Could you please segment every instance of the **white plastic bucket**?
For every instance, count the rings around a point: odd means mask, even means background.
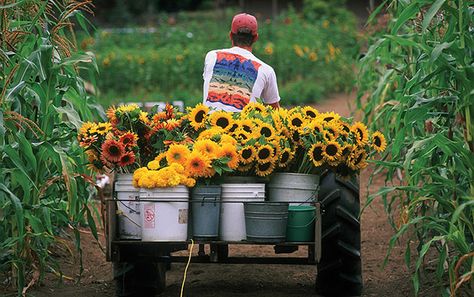
[[[140,204],[138,200],[139,196],[139,189],[133,187],[132,178],[132,174],[117,174],[115,184],[114,186],[115,196],[117,200],[117,207],[118,235],[120,239],[141,239],[141,225]]]
[[[244,207],[243,202],[256,202],[265,200],[265,184],[261,183],[248,183],[238,184],[221,184],[221,201],[222,201],[220,217],[219,236],[221,240],[228,241],[239,241],[246,240],[246,229]]]
[[[294,173],[274,173],[272,176],[268,185],[268,197],[270,202],[290,202],[290,205],[312,205],[313,202],[317,200],[319,184],[319,175]]]
[[[181,185],[175,187],[148,189],[140,189],[140,193],[142,220],[142,241],[187,241],[189,194],[187,187]],[[173,200],[179,200],[174,203]]]

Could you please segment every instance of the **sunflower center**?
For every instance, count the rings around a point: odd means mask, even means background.
[[[296,130],[292,135],[292,139],[294,142],[298,142],[300,139],[300,135]]]
[[[227,118],[221,117],[223,118],[219,118],[216,122],[216,125],[220,127],[225,128],[229,125],[229,120]]]
[[[361,155],[360,153],[355,161],[356,166],[358,164],[362,161],[363,157],[363,156],[362,152]]]
[[[126,136],[123,140],[124,145],[125,144],[129,144],[131,141],[131,139],[127,137]]]
[[[251,149],[247,148],[248,149],[244,149],[242,152],[242,155],[243,159],[248,159],[252,156],[252,152]]]
[[[316,115],[313,111],[309,110],[307,112],[306,110],[306,115],[312,118],[315,118],[316,116]]]
[[[195,160],[191,162],[191,166],[194,168],[199,168],[200,166],[200,162],[197,160]]]
[[[234,132],[238,127],[238,126],[235,122],[229,130],[230,132]]]
[[[177,160],[181,159],[181,155],[179,153],[175,153],[173,156],[174,159]]]
[[[348,126],[344,125],[342,125],[342,130],[348,133],[350,132],[350,130]]]
[[[363,132],[359,129],[356,130],[358,137],[358,139],[361,140],[363,139]]]
[[[290,155],[288,151],[284,151],[286,152],[283,152],[280,159],[280,163],[284,163],[283,164],[287,162],[289,158]]]
[[[265,159],[269,157],[270,157],[270,150],[268,148],[265,148],[261,149],[258,153],[259,160],[260,159]]]
[[[315,147],[312,154],[314,160],[317,161],[321,161],[323,158],[322,151],[322,147],[318,146],[319,147]]]
[[[348,155],[350,151],[349,147],[345,147],[342,152],[342,155],[346,156],[347,155]]]
[[[197,112],[195,116],[195,120],[197,123],[201,123],[204,119],[205,113],[205,111],[201,110]]]
[[[334,119],[334,117],[330,116],[329,117],[325,117],[323,120],[327,122],[328,122]]]
[[[271,130],[267,127],[262,127],[261,131],[260,129],[261,134],[265,136],[266,137],[270,137],[272,134]]]
[[[301,119],[297,118],[293,118],[295,119],[292,119],[292,125],[297,126],[295,127],[300,127],[302,124],[303,123]]]
[[[338,149],[335,144],[330,144],[328,145],[327,145],[325,150],[327,154],[327,155],[331,156],[335,156],[337,154],[338,150]]]
[[[243,125],[242,127],[244,131],[247,131],[245,132],[251,133],[251,131],[252,131],[250,126],[246,125]]]
[[[271,166],[271,162],[266,162],[268,163],[259,164],[258,167],[259,171],[263,171],[263,172],[268,170],[268,168],[269,170]]]
[[[118,146],[113,145],[109,147],[109,154],[113,156],[117,156],[120,155],[120,150]]]
[[[380,137],[376,136],[374,139],[374,144],[378,147],[380,147],[382,143],[381,144],[381,140]]]
[[[129,155],[126,155],[122,156],[121,160],[123,163],[127,163],[130,162],[131,159]]]

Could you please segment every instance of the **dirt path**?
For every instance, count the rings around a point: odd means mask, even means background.
[[[314,289],[316,274],[316,266],[251,265],[241,265],[203,264],[191,263],[187,276],[185,296],[197,296],[201,297],[222,296],[235,297],[242,296],[251,297],[316,296]],[[397,246],[385,269],[381,268],[392,231],[388,224],[386,215],[380,202],[376,202],[364,212],[361,219],[362,223],[362,249],[364,288],[363,296],[411,296],[411,279],[403,261],[403,249]],[[84,234],[84,239],[83,245],[85,270],[81,281],[78,285],[68,281],[58,287],[52,277],[48,276],[43,286],[30,291],[31,295],[39,297],[52,296],[70,297],[75,296],[93,297],[104,296],[114,296],[114,285],[112,280],[111,265],[104,260],[104,256],[90,235]],[[356,106],[353,101],[354,95],[337,95],[316,106],[320,111],[335,111],[344,116],[349,116],[349,104]],[[184,269],[184,264],[172,264],[172,270],[167,273],[167,290],[159,296],[165,297],[179,296]],[[231,246],[230,255],[274,255],[272,246]],[[361,204],[365,203],[367,191],[367,183],[370,172],[366,170],[361,175]],[[64,266],[64,270],[67,275],[73,275],[78,272],[73,269],[74,260],[64,256],[60,259]],[[383,177],[378,177],[375,181],[374,190],[383,184]],[[435,296],[430,292],[422,290],[421,296]],[[299,250],[298,255],[305,255],[305,251]]]

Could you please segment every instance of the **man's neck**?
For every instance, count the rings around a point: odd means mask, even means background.
[[[252,46],[235,46],[243,49],[244,49],[250,52],[252,52]]]

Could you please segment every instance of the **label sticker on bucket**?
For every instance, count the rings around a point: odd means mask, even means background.
[[[188,210],[186,209],[179,209],[178,222],[180,224],[187,224],[188,220]]]
[[[155,210],[154,203],[146,203],[144,206],[144,228],[151,228],[151,229],[155,228]]]

